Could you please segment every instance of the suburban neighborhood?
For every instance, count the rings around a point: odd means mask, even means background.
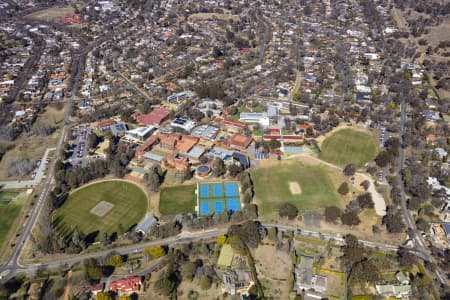
[[[444,299],[450,298],[450,119],[449,50],[450,3],[446,1],[354,0],[229,0],[77,1],[5,0],[0,7],[0,299]]]

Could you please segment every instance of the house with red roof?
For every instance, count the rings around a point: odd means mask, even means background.
[[[234,121],[230,119],[218,117],[214,119],[214,123],[222,129],[225,130],[232,132],[238,132],[248,127],[247,126],[245,123],[237,121]]]
[[[232,148],[240,150],[244,150],[247,149],[252,142],[253,141],[252,137],[248,137],[240,134],[234,134],[229,140],[229,146]]]
[[[137,116],[137,120],[140,124],[145,125],[159,125],[169,116],[170,112],[170,110],[162,108],[155,108],[151,113],[145,114]]]
[[[129,277],[131,278],[127,278],[119,280],[113,281],[110,283],[109,290],[119,295],[119,296],[126,295],[130,295],[134,293],[138,293],[140,290],[142,283],[142,278],[140,277]]]

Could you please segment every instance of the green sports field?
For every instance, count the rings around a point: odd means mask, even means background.
[[[54,218],[58,230],[64,233],[69,233],[72,227],[76,226],[83,234],[87,235],[98,230],[101,233],[106,232],[109,234],[119,231],[119,223],[125,229],[139,222],[145,215],[147,211],[148,203],[147,197],[143,190],[133,183],[115,180],[111,180],[92,184],[75,191],[71,193],[61,208],[57,209]],[[91,212],[102,200],[114,206],[102,217]]]
[[[335,205],[340,206],[339,199],[334,185],[328,172],[334,172],[325,167],[318,165],[308,165],[298,161],[281,162],[272,166],[258,168],[252,171],[252,178],[254,182],[255,196],[258,203],[259,211],[260,215],[265,218],[274,218],[278,213],[278,205],[285,202],[291,203],[297,207],[299,211],[312,210],[321,212],[327,205]],[[300,186],[301,192],[298,194],[293,194],[289,186],[289,182],[295,182]]]
[[[343,167],[350,163],[354,164],[357,168],[361,168],[366,163],[374,159],[377,153],[377,144],[374,138],[370,132],[364,132],[352,129],[343,129],[334,133],[323,141],[321,148],[320,159],[337,165]]]
[[[11,229],[19,215],[24,205],[26,198],[25,192],[20,197],[18,192],[0,192],[0,250],[3,248],[4,244],[8,238]],[[13,199],[17,197],[17,199]]]
[[[191,213],[195,212],[196,199],[195,190],[197,185],[179,185],[181,186],[166,187],[162,189],[160,195],[159,210],[162,215],[167,215],[183,213]]]

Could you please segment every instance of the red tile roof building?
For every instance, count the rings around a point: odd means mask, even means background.
[[[268,141],[275,139],[273,140],[281,141],[281,139],[283,139],[283,141],[288,142],[301,142],[303,141],[303,137],[302,136],[290,135],[283,135],[282,138],[281,138],[280,135],[263,135],[263,140]]]
[[[117,123],[115,120],[107,120],[105,121],[99,122],[97,125],[97,126],[100,131],[104,131],[109,129],[110,127],[111,126]]]
[[[239,149],[240,150],[246,150],[253,140],[251,137],[249,137],[242,135],[238,134],[234,134],[229,140],[229,144],[231,148]]]
[[[109,289],[115,293],[119,294],[120,295],[130,295],[130,294],[139,292],[141,287],[142,282],[142,278],[140,277],[130,277],[132,278],[128,278],[111,282],[110,285]]]
[[[151,112],[147,114],[137,116],[137,121],[143,125],[159,125],[169,116],[170,112],[170,110],[162,108],[156,108]]]

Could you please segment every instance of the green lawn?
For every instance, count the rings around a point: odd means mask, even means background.
[[[0,250],[3,248],[4,244],[8,238],[11,229],[19,215],[24,205],[27,196],[23,193],[20,197],[18,192],[0,192],[0,198],[8,201],[9,204],[0,204]],[[15,201],[9,202],[16,197],[18,198]]]
[[[319,157],[324,160],[342,167],[348,164],[352,163],[358,168],[362,167],[366,163],[374,159],[377,153],[377,144],[371,133],[367,132],[363,132],[351,129],[343,129],[334,133],[323,141]]]
[[[326,206],[333,205],[340,206],[339,199],[335,188],[328,172],[335,172],[323,166],[317,166],[307,165],[300,162],[282,162],[278,165],[269,167],[259,168],[252,171],[252,179],[254,180],[255,192],[256,197],[259,201],[259,211],[262,216],[266,218],[272,218],[277,215],[279,203],[289,202],[296,206],[301,211],[309,210],[322,211]],[[289,186],[289,182],[297,182],[301,189],[301,193],[292,195]]]
[[[197,185],[179,185],[181,186],[166,187],[162,189],[160,195],[159,210],[162,215],[168,215],[182,213],[191,213],[195,212],[196,199],[195,190]]]
[[[111,180],[90,185],[73,192],[65,202],[62,207],[57,210],[54,217],[54,221],[58,229],[67,235],[74,225],[83,233],[87,235],[98,230],[100,233],[107,232],[111,234],[119,231],[119,223],[126,230],[131,226],[138,223],[146,215],[148,204],[147,197],[143,190],[133,183],[123,181]],[[100,217],[89,211],[102,201],[106,201],[114,205],[112,209],[104,216]]]

